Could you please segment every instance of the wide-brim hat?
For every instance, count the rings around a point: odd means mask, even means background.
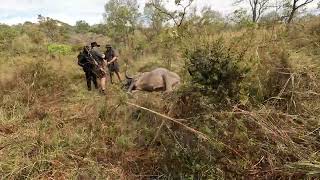
[[[100,47],[100,45],[96,42],[92,42],[91,45],[93,48],[95,46]]]
[[[108,48],[112,47],[111,44],[108,44],[104,47]]]

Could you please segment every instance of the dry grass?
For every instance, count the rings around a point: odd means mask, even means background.
[[[222,34],[229,44],[233,38],[239,38],[239,44],[234,44],[235,48],[241,47],[242,43],[250,43],[249,54],[255,57],[252,67],[253,71],[247,79],[251,86],[259,85],[263,97],[267,95],[267,88],[271,88],[271,96],[255,104],[243,103],[219,112],[203,98],[188,89],[182,89],[172,94],[150,93],[138,93],[130,97],[120,89],[119,85],[109,85],[107,97],[102,96],[97,92],[87,92],[82,71],[76,64],[73,56],[64,57],[62,61],[47,59],[40,57],[33,58],[19,57],[0,60],[0,98],[0,179],[149,179],[153,178],[172,179],[200,178],[225,179],[247,178],[256,179],[288,179],[319,178],[320,144],[319,140],[320,114],[319,64],[315,46],[308,48],[299,41],[304,35],[298,32],[295,37],[284,28],[278,26],[270,30],[256,29],[253,34],[245,35],[252,31],[227,32]],[[162,63],[161,58],[150,56],[145,56],[131,64],[130,73],[149,69]],[[183,124],[207,138],[206,141],[175,123],[166,122],[163,118],[170,118]],[[171,66],[175,71],[183,73],[183,62],[180,58]],[[287,67],[282,67],[280,61],[283,56],[286,52]],[[318,23],[311,23],[302,28],[311,29]],[[272,72],[276,81],[268,81]],[[126,101],[138,105],[137,107],[128,106]],[[306,42],[315,41],[307,37]],[[275,86],[267,86],[268,82]],[[212,38],[218,38],[221,34]]]
[[[0,167],[0,177],[6,179],[44,179],[48,178],[61,179],[79,178],[84,179],[127,179],[145,178],[151,170],[142,171],[139,164],[141,162],[141,167],[156,167],[152,160],[156,155],[152,149],[147,151],[141,147],[145,140],[141,139],[138,145],[136,141],[139,136],[140,126],[136,120],[132,119],[131,108],[125,107],[123,103],[126,98],[117,85],[108,87],[108,97],[103,97],[97,92],[86,92],[83,73],[73,60],[65,56],[62,67],[60,62],[48,61],[38,63],[31,59],[23,63],[22,68],[15,71],[7,71],[14,74],[7,74],[1,85],[1,95],[2,99],[0,113],[1,120],[0,131],[0,156],[1,160]],[[4,65],[2,66],[13,68],[17,66]]]

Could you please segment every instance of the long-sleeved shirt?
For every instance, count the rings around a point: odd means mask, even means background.
[[[94,59],[99,62],[102,62],[104,58],[104,56],[100,51],[98,47],[93,47],[90,52]]]

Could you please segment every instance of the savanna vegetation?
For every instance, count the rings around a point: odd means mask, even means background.
[[[226,16],[208,7],[196,12],[193,0],[174,0],[175,11],[167,10],[166,1],[149,0],[145,5],[144,11],[139,10],[136,0],[110,0],[105,4],[104,24],[91,25],[81,20],[72,26],[57,20],[39,15],[37,23],[28,22],[11,26],[0,24],[0,179],[319,179],[320,172],[320,16],[308,13],[306,5],[316,1],[308,0],[280,1],[276,4],[267,0],[238,1],[234,3],[250,5],[250,10],[240,9]],[[182,85],[172,93],[152,92],[154,93],[138,92],[131,95],[126,93],[119,84],[108,84],[107,96],[86,91],[83,72],[77,64],[76,56],[83,46],[94,40],[101,44],[112,43],[119,52],[122,73],[127,70],[131,74],[152,70],[156,67],[165,67],[179,74],[182,79]]]

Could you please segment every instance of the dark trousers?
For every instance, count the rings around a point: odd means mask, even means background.
[[[92,83],[91,83],[92,81],[94,85],[96,89],[98,89],[97,78],[95,74],[91,71],[89,70],[90,71],[85,71],[85,73],[87,84],[88,90],[91,90],[91,85]]]

